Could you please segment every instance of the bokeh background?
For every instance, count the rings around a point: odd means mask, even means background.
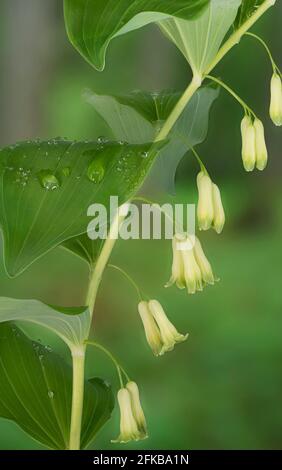
[[[171,255],[169,242],[149,241],[119,242],[113,256],[114,262],[128,271],[150,296],[160,299],[179,330],[190,333],[189,340],[161,359],[154,358],[146,344],[137,311],[137,299],[129,284],[115,272],[106,271],[99,297],[94,322],[94,335],[115,353],[140,386],[150,432],[149,440],[126,447],[141,449],[268,449],[282,448],[282,308],[281,288],[282,268],[281,131],[273,126],[268,116],[271,67],[263,48],[252,39],[246,38],[224,59],[216,74],[233,86],[265,121],[270,157],[269,167],[262,173],[247,174],[243,171],[240,156],[240,122],[243,110],[223,91],[212,109],[208,139],[198,149],[213,178],[221,186],[227,215],[226,229],[220,237],[213,233],[204,234],[202,238],[207,253],[221,282],[200,294],[190,297],[174,288],[166,290],[162,287],[170,274]],[[106,71],[99,73],[86,64],[67,41],[63,20],[62,3],[55,0],[2,0],[0,6],[0,146],[24,139],[63,136],[74,139],[95,138],[100,135],[109,135],[109,131],[92,108],[82,100],[82,92],[86,87],[105,94],[140,88],[151,90],[167,88],[184,89],[190,77],[190,71],[178,50],[164,38],[155,25],[116,39],[110,46]],[[0,261],[0,295],[22,298],[37,298],[49,303],[73,306],[83,304],[87,282],[87,265],[59,247],[37,262],[16,280],[9,280]],[[278,64],[282,67],[282,1],[253,28],[268,41]],[[190,153],[184,158],[178,170],[176,201],[194,203],[197,198],[195,183],[197,166]],[[0,419],[0,448],[5,449],[40,449],[39,445],[32,440],[13,423]],[[101,375],[118,387],[113,367],[99,352],[90,351],[87,360],[88,375]],[[109,442],[118,432],[118,410],[114,411],[113,418],[100,433],[92,448],[105,449],[122,448]],[[53,344],[55,339],[37,331],[31,333]],[[64,356],[68,354],[61,344],[55,344]]]

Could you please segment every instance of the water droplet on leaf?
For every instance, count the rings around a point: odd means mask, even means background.
[[[47,190],[51,190],[52,191],[58,189],[60,186],[60,184],[57,178],[51,171],[47,170],[44,170],[39,173],[39,179],[42,186],[44,188]]]
[[[48,390],[48,395],[50,399],[53,399],[54,397],[54,392],[52,390]]]
[[[91,181],[97,184],[101,182],[103,179],[105,174],[105,170],[103,165],[101,161],[96,159],[97,160],[93,160],[91,164],[89,166],[87,171],[87,175],[90,181]]]

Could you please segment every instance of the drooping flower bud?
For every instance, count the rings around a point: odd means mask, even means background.
[[[221,233],[225,224],[225,214],[222,202],[220,191],[217,185],[213,183],[212,190],[213,203],[214,211],[214,215],[213,226],[216,232],[219,234]]]
[[[273,122],[276,126],[281,126],[282,124],[282,86],[281,79],[277,73],[274,73],[271,80],[271,93],[270,112],[270,116]]]
[[[253,125],[252,120],[249,116],[245,116],[242,121],[241,125],[242,143],[242,157],[245,170],[249,172],[254,170],[256,163],[256,155],[255,134],[255,130]]]
[[[255,135],[256,151],[256,166],[258,170],[264,170],[267,164],[268,158],[268,153],[265,140],[264,128],[263,124],[260,120],[256,118],[254,122]]]
[[[199,195],[197,210],[197,216],[198,220],[199,230],[208,230],[211,226],[213,221],[214,215],[214,211],[212,197],[212,182],[209,176],[204,173],[205,172],[200,172],[197,177],[197,183]]]
[[[161,354],[164,354],[165,352],[173,350],[175,344],[182,342],[186,340],[189,334],[184,335],[179,333],[174,326],[167,317],[160,303],[156,300],[149,300],[149,308],[157,324],[160,331],[162,342],[163,342],[163,346]]]
[[[194,250],[195,256],[195,258],[200,269],[203,281],[207,284],[213,285],[214,284],[216,279],[215,278],[210,264],[203,251],[202,246],[198,238],[196,238],[195,246]]]
[[[133,413],[132,404],[130,393],[125,387],[119,390],[117,395],[120,412],[120,434],[116,440],[112,440],[113,443],[125,443],[133,440],[137,441],[144,438],[143,434],[140,431]]]
[[[160,331],[157,325],[146,301],[141,301],[138,305],[138,310],[143,323],[144,328],[147,341],[153,352],[156,356],[160,355],[162,350],[163,344],[161,337]]]
[[[142,439],[147,437],[147,426],[145,416],[141,405],[139,391],[138,387],[136,383],[132,381],[131,381],[127,383],[126,388],[129,392],[131,400],[133,415],[137,424],[139,432],[143,435]]]

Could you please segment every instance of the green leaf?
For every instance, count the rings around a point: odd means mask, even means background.
[[[153,93],[137,91],[127,95],[98,95],[88,91],[85,96],[87,100],[101,116],[110,127],[116,139],[126,140],[131,143],[137,143],[142,144],[148,140],[154,140],[159,130],[163,125],[181,96],[179,92],[166,91],[159,93]],[[182,157],[190,148],[202,142],[206,137],[208,129],[208,119],[211,106],[218,95],[218,88],[207,86],[200,89],[196,92],[175,125],[171,133],[171,141],[160,151],[160,155],[154,164],[146,181],[146,187],[154,180],[154,187],[164,191],[173,191],[174,185],[175,172]]]
[[[56,246],[69,239],[86,232],[90,221],[86,211],[92,203],[103,204],[108,210],[111,196],[118,196],[120,205],[126,202],[139,188],[151,167],[159,147],[151,144],[133,145],[105,141],[95,142],[71,142],[60,139],[46,142],[26,142],[0,150],[0,175],[1,181],[0,220],[4,237],[4,252],[6,269],[11,276],[17,275],[38,258]]]
[[[39,343],[31,342],[23,332],[11,323],[0,324],[0,416],[15,422],[33,438],[49,448],[63,450],[68,448],[71,413],[72,381],[72,369],[57,355]],[[84,409],[82,435],[82,446],[86,447],[100,429],[110,417],[113,407],[113,397],[110,387],[99,379],[85,382]]]
[[[203,74],[215,57],[221,45],[223,40],[234,21],[239,7],[242,0],[211,0],[209,5],[205,12],[200,17],[190,21],[186,21],[181,19],[173,18],[161,21],[160,25],[162,30],[166,35],[180,50],[189,63],[194,74]]]
[[[237,29],[248,20],[256,10],[263,2],[264,4],[264,0],[242,0],[242,4],[238,12],[234,25],[236,29]]]
[[[110,127],[116,139],[126,140],[131,143],[145,143],[147,139],[154,140],[160,127],[170,114],[182,94],[168,91],[157,93],[153,93],[137,91],[124,95],[98,95],[88,91],[85,97]],[[198,90],[193,97],[174,127],[171,135],[172,139],[168,143],[165,148],[161,149],[160,154],[154,163],[141,190],[142,194],[148,197],[154,190],[153,197],[160,192],[174,191],[174,183],[176,170],[181,159],[190,148],[204,141],[207,134],[210,109],[219,92],[218,88],[207,86]],[[63,245],[89,263],[94,263],[102,247],[101,241],[92,241],[85,235],[67,241]]]
[[[87,307],[66,308],[50,306],[36,300],[22,300],[0,297],[0,323],[8,321],[17,321],[30,322],[39,325],[52,331],[62,339],[70,348],[81,345],[88,337],[91,320],[89,311]]]
[[[69,39],[73,45],[88,62],[99,70],[103,70],[105,63],[105,57],[107,48],[111,40],[115,37],[140,28],[150,23],[159,21],[165,18],[172,16],[186,19],[190,19],[201,13],[208,4],[210,0],[135,0],[131,1],[125,0],[64,0],[64,10],[66,27]]]

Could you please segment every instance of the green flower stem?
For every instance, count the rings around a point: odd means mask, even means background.
[[[210,75],[206,75],[206,79],[207,78],[213,81],[219,85],[227,91],[238,101],[240,105],[244,108],[245,112],[247,112],[254,116],[255,119],[256,117],[256,116],[252,109],[242,100],[238,94],[234,92],[231,88],[219,79],[214,77]]]
[[[80,443],[81,429],[83,408],[84,386],[84,380],[85,350],[85,346],[83,345],[72,350],[73,379],[72,394],[72,399],[71,422],[70,433],[69,450],[80,450]]]
[[[116,359],[112,353],[106,348],[100,344],[91,340],[92,341],[88,340],[87,339],[86,344],[90,345],[102,351],[105,355],[109,357],[110,359],[114,364],[117,370],[121,387],[122,389],[124,385],[121,373],[122,372],[129,383],[130,379],[128,375],[125,370]]]
[[[121,215],[117,214],[110,228],[109,234],[106,240],[100,255],[97,262],[91,272],[89,285],[86,300],[86,304],[89,308],[92,317],[93,313],[97,294],[102,277],[104,271],[110,257],[112,251],[118,238],[119,229],[123,221],[126,216]]]
[[[277,70],[280,75],[281,75],[281,73],[279,69],[274,60],[269,48],[263,39],[261,38],[257,35],[253,33],[249,32],[248,32],[244,34],[246,35],[253,38],[254,38],[262,44],[265,49],[266,50],[271,62],[274,74]]]
[[[116,270],[119,272],[129,281],[136,291],[140,300],[142,300],[143,297],[140,289],[137,284],[127,272],[121,268],[117,266],[112,264],[108,264],[108,267]]]
[[[275,5],[276,0],[265,0],[257,9],[250,18],[247,19],[244,24],[242,24],[240,28],[233,33],[220,49],[215,58],[209,65],[206,70],[204,75],[209,74],[215,67],[232,48],[239,43],[242,37],[258,20],[268,9]]]

